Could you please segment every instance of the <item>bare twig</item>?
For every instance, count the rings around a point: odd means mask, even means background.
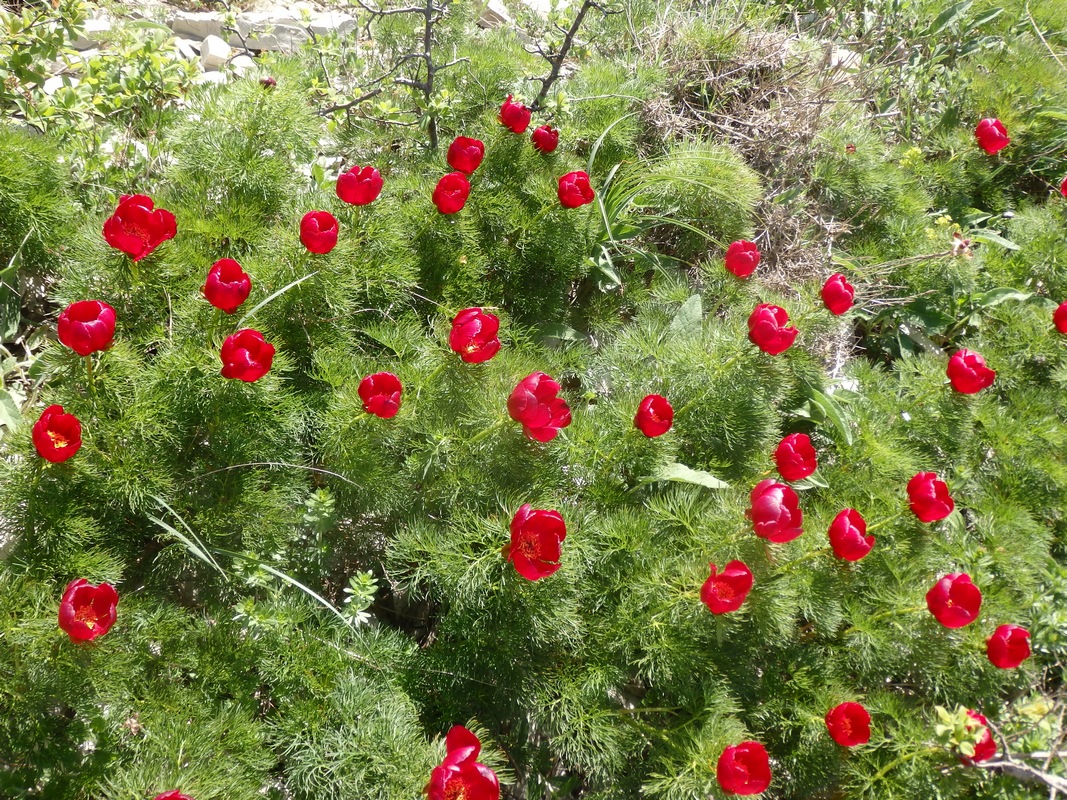
[[[591,8],[596,8],[605,14],[614,13],[607,10],[595,0],[584,0],[582,5],[569,28],[565,31],[557,26],[564,34],[564,39],[558,51],[553,54],[547,54],[538,46],[539,53],[550,64],[550,70],[547,76],[536,78],[541,84],[541,89],[531,106],[531,111],[540,111],[552,87],[559,77],[562,66],[573,44],[576,35],[586,15]]]

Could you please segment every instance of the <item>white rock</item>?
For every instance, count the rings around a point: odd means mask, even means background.
[[[195,41],[178,37],[175,40],[174,46],[176,51],[181,58],[188,60],[194,60],[198,58],[199,54],[200,43]]]
[[[240,14],[237,19],[237,27],[244,41],[238,35],[231,35],[229,42],[233,47],[240,47],[246,44],[249,49],[292,52],[309,39],[309,35],[302,22],[295,14],[282,10],[262,12],[249,12]]]
[[[110,20],[105,18],[99,18],[97,19],[87,19],[79,32],[79,35],[71,45],[75,50],[87,50],[99,44],[102,37],[111,31],[112,25]]]
[[[228,77],[226,73],[216,71],[214,72],[204,72],[199,74],[193,78],[193,83],[200,85],[208,84],[213,85],[220,85],[228,83]]]
[[[830,55],[829,68],[833,70],[838,69],[849,71],[857,70],[861,67],[862,61],[862,57],[859,53],[843,48],[834,48]]]
[[[42,87],[44,93],[49,96],[54,95],[57,90],[65,85],[69,85],[75,88],[80,82],[78,78],[67,76],[53,76],[45,81]]]
[[[344,35],[354,30],[357,25],[357,20],[352,16],[343,12],[329,11],[313,17],[308,27],[317,36],[332,34]]]
[[[489,0],[482,13],[478,21],[479,26],[485,28],[492,28],[499,27],[510,24],[513,21],[506,8],[500,0]]]
[[[243,76],[249,71],[255,68],[255,62],[249,55],[237,55],[230,63],[235,74],[239,76]]]
[[[201,40],[210,35],[221,37],[223,32],[223,15],[218,12],[195,12],[177,11],[168,20],[167,24],[175,34],[192,39]]]
[[[219,37],[210,35],[205,38],[201,44],[200,62],[205,71],[218,70],[233,54],[231,47]]]

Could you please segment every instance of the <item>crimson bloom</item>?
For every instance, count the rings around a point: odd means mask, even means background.
[[[1029,642],[1030,634],[1028,630],[1020,626],[1009,624],[1004,624],[999,626],[987,641],[987,655],[991,663],[995,666],[1002,669],[1011,669],[1017,667],[1031,655]]]
[[[633,423],[646,437],[651,438],[657,437],[669,431],[672,426],[674,413],[673,408],[666,398],[656,393],[645,397],[640,404]]]
[[[834,707],[825,715],[825,723],[831,738],[838,744],[845,747],[852,747],[868,743],[870,739],[870,725],[871,717],[867,711],[861,704],[853,702],[845,702]]]
[[[771,542],[780,543],[792,541],[802,534],[802,512],[799,506],[799,499],[795,491],[790,487],[770,479],[765,479],[756,485],[750,495],[751,506],[747,514],[752,521],[755,534]]]
[[[995,371],[987,367],[984,358],[976,352],[965,349],[960,349],[950,358],[947,369],[947,375],[954,389],[963,394],[974,394],[992,385],[996,375]]]
[[[340,174],[335,186],[337,197],[347,204],[361,206],[369,204],[378,198],[382,190],[384,182],[379,171],[375,167],[369,166],[354,166]]]
[[[746,278],[752,274],[760,262],[761,254],[757,245],[753,242],[745,240],[731,242],[725,253],[725,268],[739,278]]]
[[[568,426],[571,421],[570,409],[565,400],[559,397],[560,385],[545,373],[535,371],[520,381],[509,397],[507,404],[509,416],[515,421],[523,425],[524,432],[527,437],[536,441],[547,442],[555,438],[560,429]]]
[[[1006,129],[999,119],[991,118],[985,118],[980,121],[975,130],[975,136],[979,146],[989,155],[996,154],[1010,143]]]
[[[499,351],[501,344],[497,336],[500,323],[498,317],[479,308],[468,308],[459,312],[453,320],[449,340],[450,347],[466,363],[481,363],[489,360]]]
[[[233,314],[249,295],[251,288],[251,279],[234,259],[225,258],[216,261],[210,269],[206,280],[201,292],[210,304],[228,314]]]
[[[733,560],[726,564],[721,573],[717,571],[717,565],[710,563],[710,574],[702,587],[700,595],[702,601],[712,613],[717,615],[738,610],[745,600],[753,584],[753,576],[748,566],[743,561]]]
[[[968,729],[974,731],[980,727],[981,731],[975,744],[974,754],[969,758],[965,757],[961,759],[965,764],[971,764],[989,759],[996,755],[997,749],[988,725],[988,721],[985,716],[973,710],[968,710],[967,714],[969,718]]]
[[[98,300],[86,300],[70,304],[59,315],[57,325],[57,334],[60,342],[83,357],[95,352],[107,349],[111,346],[115,331],[116,319],[116,312],[108,303]]]
[[[325,211],[310,211],[303,216],[300,226],[300,239],[308,251],[317,254],[327,254],[336,246],[339,232],[338,220],[330,213]]]
[[[978,587],[972,583],[970,576],[965,573],[951,573],[938,580],[926,594],[927,607],[932,615],[945,627],[951,629],[961,628],[973,622],[978,617],[982,600],[982,594]]]
[[[777,447],[774,454],[777,470],[784,479],[790,481],[799,481],[813,474],[817,468],[816,452],[807,434],[801,433],[792,433],[783,438]]]
[[[500,794],[498,779],[491,769],[476,761],[480,748],[480,742],[474,734],[463,726],[453,726],[446,736],[447,755],[441,764],[433,770],[430,780],[424,790],[430,800],[499,800]]]
[[[512,101],[512,95],[509,94],[500,109],[499,116],[499,121],[514,133],[519,134],[524,133],[528,126],[531,120],[531,111],[524,105],[520,103],[516,103]]]
[[[68,583],[60,603],[58,617],[59,627],[75,642],[91,641],[97,637],[106,634],[116,620],[117,592],[109,583],[102,583],[95,587],[83,578]]]
[[[477,139],[460,136],[455,138],[448,149],[446,159],[451,168],[467,175],[472,174],[482,162],[485,150],[483,142]]]
[[[465,175],[461,172],[453,172],[445,175],[438,181],[432,196],[432,201],[441,214],[455,214],[463,208],[470,194],[470,185]]]
[[[553,574],[560,568],[561,544],[566,536],[566,527],[560,512],[553,510],[532,509],[531,504],[526,503],[516,512],[510,524],[511,542],[502,549],[505,559],[513,562],[517,572],[528,580],[535,581]]]
[[[771,780],[771,773],[767,751],[761,743],[753,741],[744,741],[737,745],[728,747],[722,753],[717,763],[716,778],[722,789],[729,793],[740,795],[753,795],[761,793],[769,787]]]
[[[787,327],[789,320],[787,312],[780,307],[772,304],[763,303],[756,306],[748,320],[749,338],[760,350],[771,355],[778,355],[785,351],[793,344],[799,331],[794,327]]]
[[[531,140],[534,148],[545,154],[553,152],[557,148],[559,140],[559,131],[546,124],[538,127],[534,130],[531,136]]]
[[[115,211],[105,222],[103,228],[103,236],[110,246],[130,255],[135,262],[150,254],[158,245],[176,236],[176,221],[174,215],[165,209],[155,209],[153,200],[145,195],[122,195]]]
[[[907,484],[907,489],[910,507],[920,521],[925,523],[938,521],[947,517],[954,509],[954,502],[949,493],[947,484],[938,478],[937,474],[933,472],[921,472],[912,477]]]
[[[1065,176],[1060,186],[1060,191],[1061,195],[1067,198],[1067,176]]]
[[[592,202],[595,197],[595,193],[590,184],[588,174],[583,171],[569,172],[558,179],[558,197],[561,204],[567,208],[576,208]]]
[[[1056,328],[1061,334],[1067,334],[1067,301],[1063,301],[1055,310],[1053,314],[1053,321]]]
[[[172,790],[158,795],[152,800],[193,800],[193,798],[181,793],[177,790]]]
[[[46,408],[32,429],[32,439],[37,453],[43,458],[53,463],[60,463],[74,456],[81,447],[81,425],[76,416],[64,412],[63,406],[54,404]]]
[[[866,521],[859,512],[854,509],[849,508],[840,511],[831,524],[828,532],[830,543],[834,553],[837,558],[852,562],[858,561],[867,555],[873,547],[875,541],[875,537],[866,534],[867,528]]]
[[[390,419],[397,415],[401,402],[402,384],[395,374],[388,372],[380,372],[364,377],[358,388],[358,392],[366,412],[384,419]]]
[[[220,357],[224,365],[221,371],[222,376],[228,379],[237,379],[246,382],[253,382],[264,376],[270,369],[275,352],[274,346],[267,342],[258,330],[244,328],[227,337],[221,349]]]
[[[821,294],[825,306],[833,315],[842,315],[852,308],[854,302],[855,292],[854,287],[850,284],[842,273],[835,273],[829,277],[822,287]]]

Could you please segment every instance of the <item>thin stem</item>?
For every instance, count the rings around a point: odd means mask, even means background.
[[[84,362],[86,366],[89,391],[91,396],[95,399],[96,395],[96,391],[93,366],[92,358],[91,354],[84,357]]]
[[[483,439],[487,436],[503,427],[506,423],[508,419],[507,417],[500,417],[493,424],[476,435],[467,442],[468,446],[472,446]]]
[[[867,527],[867,532],[869,533],[879,528],[890,524],[903,516],[905,512],[902,511],[892,516]]]
[[[871,622],[895,616],[899,616],[923,610],[927,607],[923,605],[916,605],[903,608],[890,610],[873,615],[867,618],[867,622]],[[859,629],[853,626],[845,630],[845,635],[859,632]]]
[[[780,573],[786,573],[792,570],[797,564],[827,554],[832,550],[829,546],[811,551],[791,561],[781,565],[779,569]]]

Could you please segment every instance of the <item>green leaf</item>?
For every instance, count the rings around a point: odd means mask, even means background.
[[[562,323],[548,323],[540,327],[541,337],[565,341],[588,343],[589,339],[586,335]]]
[[[970,741],[963,741],[958,746],[960,753],[968,757],[972,757],[975,752],[975,744]]]
[[[847,445],[851,445],[853,441],[852,431],[842,406],[832,397],[811,387],[807,387],[807,394],[810,400],[840,432]]]
[[[0,387],[0,426],[9,431],[17,425],[21,418],[21,416],[18,405],[9,391]]]
[[[987,291],[974,297],[975,304],[982,308],[988,308],[996,306],[1008,301],[1025,301],[1032,297],[1032,293],[1024,292],[1008,287],[1002,287]]]
[[[943,11],[934,21],[929,28],[923,35],[925,37],[931,37],[937,35],[967,12],[970,8],[972,4],[972,0],[962,0]]]
[[[301,283],[317,275],[319,271],[315,271],[298,279],[283,287],[269,296],[258,304],[245,314],[237,324],[238,328],[243,327],[247,321],[257,312],[273,300]]]
[[[701,329],[703,313],[701,298],[699,294],[694,294],[684,302],[672,320],[669,326],[669,333],[675,336],[686,336],[698,334]]]
[[[658,468],[653,475],[641,482],[662,481],[670,481],[698,485],[713,489],[729,488],[729,484],[719,479],[710,473],[702,470],[696,470],[679,463],[671,463]]]
[[[1021,249],[1019,245],[1004,238],[994,231],[987,229],[981,229],[976,231],[972,231],[970,235],[973,240],[999,245],[1007,250],[1017,251]]]

